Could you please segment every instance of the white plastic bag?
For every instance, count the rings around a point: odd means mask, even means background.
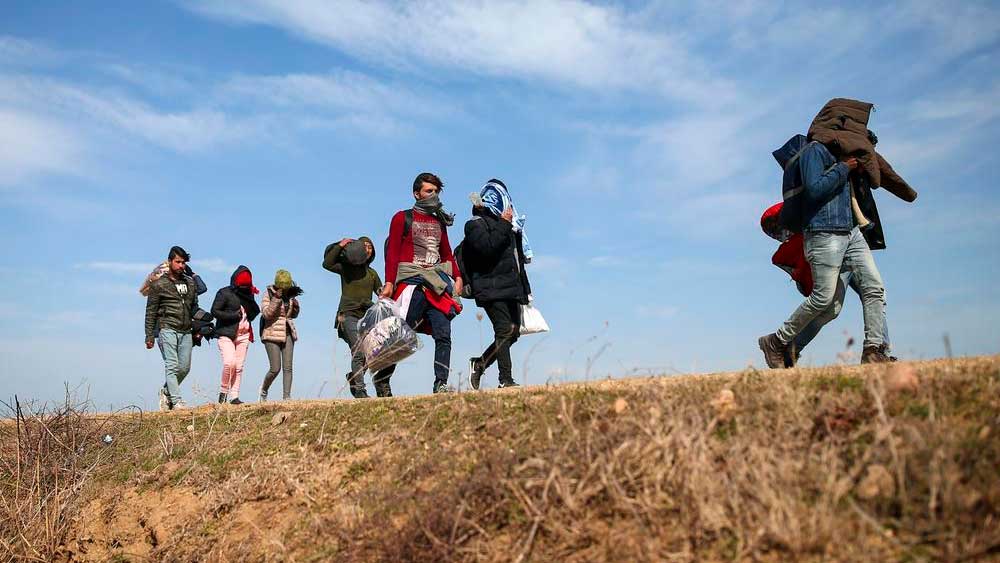
[[[358,323],[359,340],[358,346],[364,355],[367,369],[373,372],[403,361],[419,349],[419,340],[414,330],[407,325],[396,302],[390,299],[383,298],[371,306]]]
[[[550,328],[539,310],[533,306],[532,302],[529,298],[529,303],[521,306],[521,318],[520,335],[524,335],[549,332]]]

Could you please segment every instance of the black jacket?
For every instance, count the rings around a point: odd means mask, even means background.
[[[505,300],[514,300],[525,305],[531,292],[524,266],[524,258],[521,234],[514,231],[510,223],[494,216],[482,207],[474,207],[473,212],[474,217],[466,223],[462,257],[464,272],[471,282],[473,296],[480,307],[487,302]]]
[[[241,272],[250,270],[245,266],[241,265],[232,273],[230,286],[221,288],[217,293],[211,311],[216,323],[215,332],[216,336],[225,336],[235,340],[241,318],[240,307],[244,308],[252,330],[252,323],[260,313],[260,308],[254,299],[251,289],[237,288],[235,283],[237,275]]]
[[[197,284],[193,278],[185,275],[179,280],[175,281],[170,279],[169,275],[165,274],[151,284],[147,299],[145,318],[145,338],[147,342],[158,336],[160,328],[167,328],[183,333],[190,333],[192,329],[192,311],[198,308],[197,291]],[[178,291],[178,286],[185,291],[183,295]]]

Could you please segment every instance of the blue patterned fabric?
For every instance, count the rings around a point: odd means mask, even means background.
[[[524,232],[524,225],[527,218],[523,215],[519,214],[513,203],[507,188],[500,182],[495,180],[491,180],[484,185],[479,194],[483,205],[488,209],[496,216],[499,217],[507,207],[512,208],[513,213],[512,224],[514,231],[522,233],[522,244],[526,263],[530,262],[533,256],[533,253],[528,238]]]

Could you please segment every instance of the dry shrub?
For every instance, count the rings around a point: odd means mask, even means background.
[[[113,438],[118,434],[119,422],[115,416],[96,418],[87,414],[87,402],[76,402],[67,391],[65,403],[52,408],[21,404],[15,397],[13,406],[4,402],[4,419],[0,424],[0,559],[27,561],[52,561],[59,554],[73,517],[78,511],[82,490],[99,466],[115,449],[101,440],[107,434]]]

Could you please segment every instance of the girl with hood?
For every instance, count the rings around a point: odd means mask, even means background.
[[[218,337],[218,343],[223,362],[222,378],[218,402],[223,403],[231,398],[230,403],[236,405],[243,404],[239,397],[239,389],[249,345],[254,339],[251,322],[261,313],[254,297],[259,291],[253,284],[251,271],[245,265],[240,265],[232,275],[230,285],[222,288],[217,292],[211,312],[216,321],[216,333]]]
[[[341,339],[347,343],[352,353],[351,371],[346,374],[352,396],[356,398],[368,398],[364,380],[365,366],[365,357],[358,344],[358,321],[373,304],[372,296],[381,290],[382,282],[378,274],[371,266],[376,257],[374,245],[370,238],[362,236],[357,240],[346,238],[331,244],[324,251],[323,268],[341,276],[341,296],[335,326]],[[391,391],[388,374],[381,371],[373,376],[373,383],[378,397],[391,397]]]
[[[280,370],[283,374],[283,400],[290,400],[293,374],[292,364],[294,345],[298,338],[297,331],[293,320],[299,315],[300,307],[297,298],[303,292],[294,282],[288,270],[280,269],[276,272],[273,286],[268,286],[262,297],[260,334],[269,362],[269,369],[264,378],[259,395],[260,402],[266,401],[269,388]]]

